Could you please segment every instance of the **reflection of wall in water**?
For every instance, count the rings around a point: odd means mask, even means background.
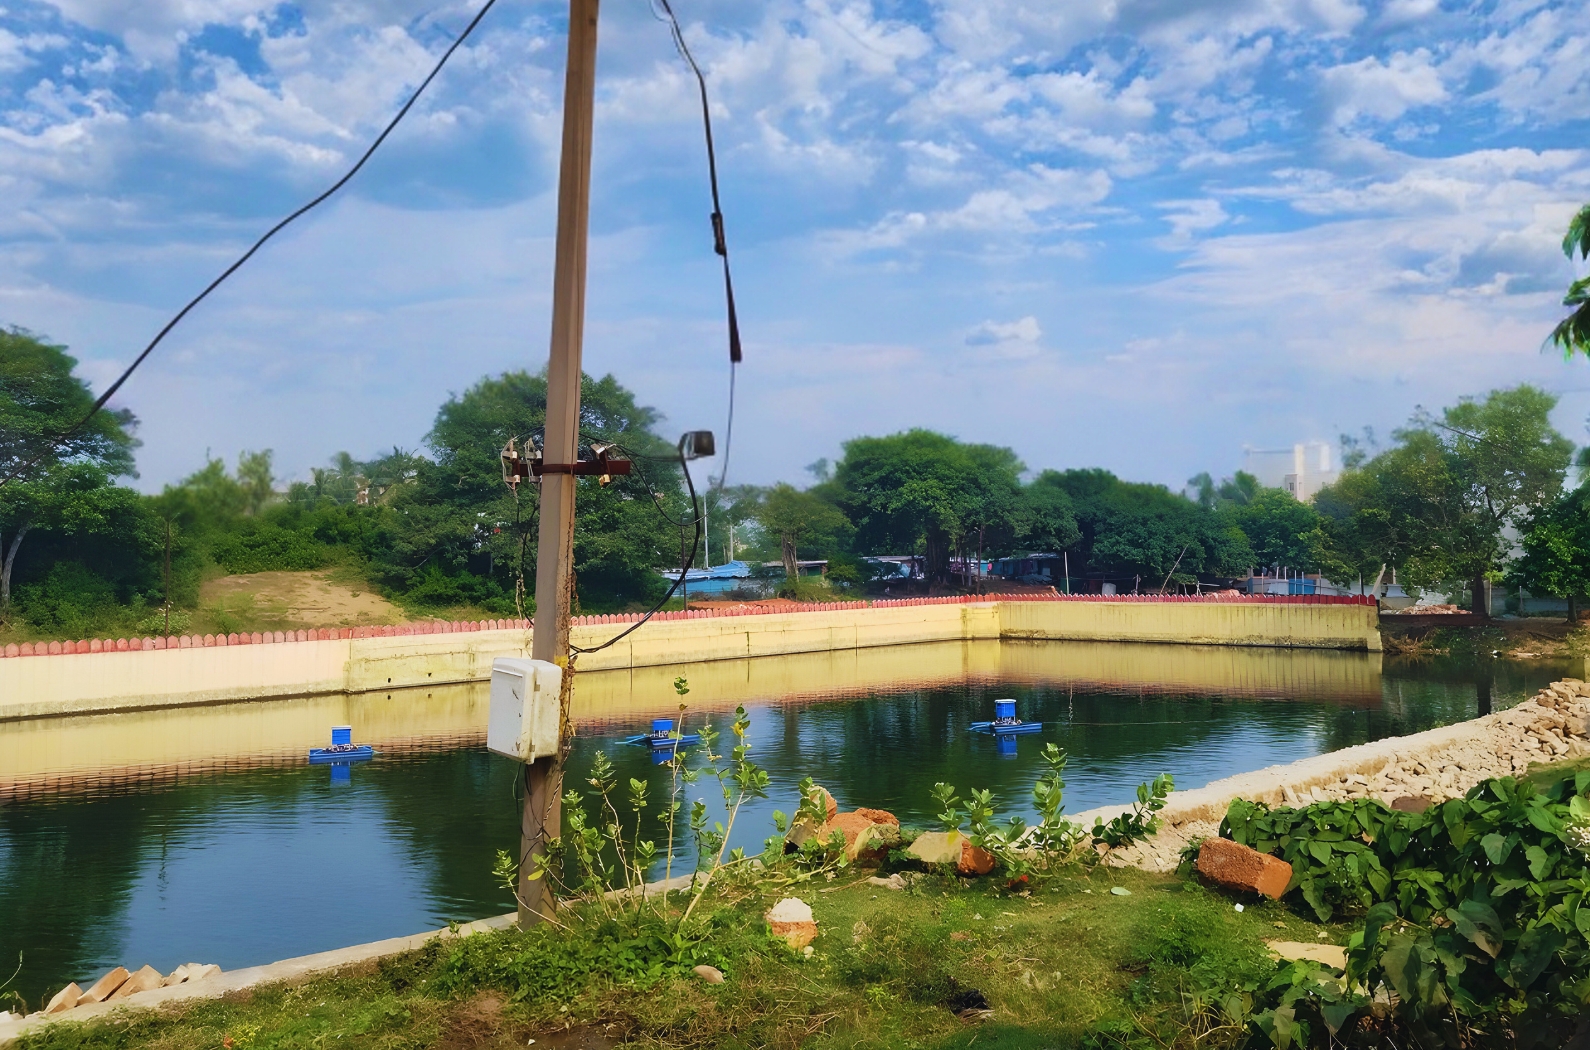
[[[576,677],[573,714],[578,732],[600,734],[630,729],[653,717],[675,714],[679,703],[671,683],[681,674],[690,681],[689,716],[723,713],[742,703],[803,704],[824,699],[918,690],[952,683],[1010,681],[1115,693],[1232,696],[1378,703],[1381,697],[1379,653],[1135,644],[976,641],[840,650],[790,656],[581,673]],[[0,742],[0,798],[62,790],[73,784],[172,778],[214,770],[298,763],[308,748],[326,742],[332,724],[352,724],[358,740],[389,751],[479,744],[489,704],[489,685],[479,683],[253,703],[138,711],[6,723]]]
[[[372,744],[389,754],[482,743],[490,692],[487,682],[426,689],[198,707],[158,709],[5,723],[0,729],[0,799],[37,796],[65,790],[96,789],[122,784],[154,782],[219,771],[304,764],[308,748],[329,743],[331,725],[353,725],[357,742]]]

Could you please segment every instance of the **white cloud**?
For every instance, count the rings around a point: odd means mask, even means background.
[[[1171,234],[1160,242],[1162,246],[1175,250],[1189,248],[1197,235],[1219,227],[1229,222],[1231,217],[1217,200],[1210,198],[1189,200],[1160,201],[1156,206],[1165,212],[1165,218],[1171,225]]]
[[[1590,112],[1590,2],[1579,0],[1440,8],[1435,0],[939,0],[924,6],[861,0],[774,0],[751,6],[712,2],[687,9],[685,32],[708,77],[747,348],[742,468],[760,481],[789,473],[853,432],[928,423],[1016,447],[1035,466],[1092,461],[1172,482],[1214,466],[1236,417],[1261,430],[1399,423],[1389,406],[1416,386],[1428,402],[1505,378],[1553,375],[1535,352],[1567,272],[1556,243],[1569,208],[1590,197],[1589,153],[1567,148]],[[66,23],[0,14],[0,317],[72,341],[101,372],[280,208],[320,188],[372,135],[475,7],[474,0],[344,0],[287,11],[263,0],[59,0]],[[540,363],[524,334],[543,330],[565,7],[533,0],[496,11],[350,193],[282,240],[192,321],[129,394],[147,420],[147,462],[171,465],[189,445],[273,444],[305,465],[336,448],[416,443],[440,395],[493,368]],[[721,354],[678,350],[722,345],[721,279],[702,228],[706,208],[696,87],[643,4],[604,9],[594,193],[589,355],[680,420],[718,413]],[[425,196],[424,180],[452,177],[508,190]],[[200,388],[224,392],[201,419],[184,411]],[[1140,423],[1124,441],[1108,425],[1129,409]],[[1076,391],[1075,408],[1057,417],[1053,390]],[[1018,384],[982,385],[990,361]]]
[[[1023,239],[1043,232],[1066,229],[1078,214],[1106,199],[1113,182],[1102,170],[1056,169],[1037,164],[1005,175],[999,187],[976,190],[957,207],[927,212],[906,212],[890,214],[865,231],[827,234],[828,241],[842,253],[895,249],[928,237],[949,237],[969,240],[974,244],[1008,251]]]
[[[968,346],[992,346],[1011,343],[1036,345],[1042,336],[1041,328],[1035,316],[1029,315],[1010,322],[985,321],[973,327],[967,334],[964,341]]]
[[[1331,122],[1338,127],[1346,127],[1366,117],[1386,121],[1396,120],[1411,108],[1439,103],[1447,98],[1447,92],[1429,51],[1421,48],[1413,52],[1395,52],[1384,61],[1372,56],[1353,63],[1335,66],[1324,70],[1321,75],[1323,91],[1330,111]]]

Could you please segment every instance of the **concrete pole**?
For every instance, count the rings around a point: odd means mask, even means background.
[[[547,407],[543,453],[546,464],[572,464],[578,456],[583,331],[597,32],[598,0],[571,0],[558,204]],[[532,657],[565,667],[561,699],[563,740],[567,741],[569,704],[573,676],[568,672],[576,477],[567,473],[546,473],[541,482]],[[522,927],[538,922],[551,913],[556,901],[547,879],[530,881],[544,838],[561,834],[561,758],[545,758],[527,766],[521,833],[519,893],[519,922]]]

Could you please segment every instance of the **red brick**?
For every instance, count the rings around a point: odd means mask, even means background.
[[[1292,875],[1291,864],[1227,839],[1209,838],[1202,843],[1196,865],[1199,874],[1225,889],[1257,893],[1277,899],[1284,893]]]

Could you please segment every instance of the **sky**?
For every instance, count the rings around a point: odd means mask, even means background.
[[[729,482],[809,481],[806,464],[840,456],[845,439],[920,426],[1016,449],[1030,470],[1096,466],[1178,488],[1193,474],[1241,469],[1244,447],[1273,448],[1373,428],[1382,441],[1416,411],[1526,381],[1562,395],[1554,422],[1577,444],[1589,442],[1590,364],[1542,347],[1577,267],[1560,250],[1568,218],[1590,198],[1590,1],[1320,0],[676,0],[675,7],[709,82],[743,340]],[[241,0],[0,0],[0,320],[69,346],[89,381],[102,390],[173,313],[276,219],[332,182],[366,146],[473,13],[477,3],[371,0],[291,4]],[[117,396],[140,420],[139,487],[155,491],[217,457],[270,447],[283,478],[303,477],[341,449],[360,457],[421,446],[439,405],[487,375],[546,366],[566,4],[500,0],[408,119],[345,191],[275,240],[174,332]],[[664,415],[663,433],[724,428],[729,383],[724,315],[695,88],[647,0],[607,0],[601,15],[584,370],[613,374]]]

